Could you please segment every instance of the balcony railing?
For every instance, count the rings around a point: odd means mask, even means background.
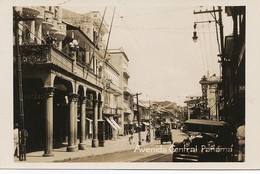
[[[23,13],[25,16],[32,17],[38,16],[40,13],[39,9],[36,8],[38,7],[30,6],[25,6],[27,7],[23,7]]]
[[[54,35],[57,39],[58,41],[62,41],[66,36],[66,24],[60,23],[58,23],[57,26],[57,31]]]
[[[36,9],[38,9],[40,13],[38,16],[36,16],[35,20],[37,24],[41,24],[44,20],[44,12],[45,8],[41,6],[37,6]]]
[[[81,63],[74,64],[72,59],[70,57],[59,50],[50,45],[24,45],[20,46],[20,53],[22,57],[22,62],[25,64],[52,64],[59,67],[68,72],[73,74],[82,79],[86,80],[91,83],[103,88],[103,86],[100,79],[97,79],[95,74],[89,71],[88,70],[87,66],[83,65],[85,64],[79,64]]]
[[[49,11],[45,11],[43,25],[43,29],[48,31],[49,30],[54,26],[53,23],[53,13]]]

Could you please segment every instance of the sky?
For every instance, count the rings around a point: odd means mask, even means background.
[[[134,3],[130,1],[106,1],[94,3],[87,5],[75,6],[75,1],[70,1],[63,5],[63,8],[79,13],[85,13],[94,10],[98,10],[103,15],[106,5],[107,9],[105,16],[106,23],[110,26],[114,7],[116,7],[114,20],[110,38],[109,47],[113,49],[122,47],[129,59],[129,69],[130,73],[129,86],[133,93],[142,93],[139,99],[150,100],[171,101],[181,105],[185,105],[183,102],[188,95],[201,95],[201,88],[199,81],[203,75],[212,74],[220,75],[220,71],[217,54],[219,54],[216,36],[215,22],[208,23],[197,24],[196,30],[199,38],[196,43],[192,41],[193,31],[193,25],[195,21],[203,21],[214,20],[210,14],[196,15],[192,14],[194,10],[211,10],[212,6],[210,7],[190,6],[172,3],[150,3]],[[225,32],[224,35],[231,34],[231,19],[222,13]],[[106,40],[108,35],[102,39]]]

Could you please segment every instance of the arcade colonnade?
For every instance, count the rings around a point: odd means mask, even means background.
[[[68,141],[67,152],[73,152],[79,150],[86,150],[86,134],[85,130],[86,122],[86,104],[88,100],[92,109],[93,117],[93,126],[92,147],[103,146],[104,139],[102,135],[99,143],[98,136],[98,122],[103,123],[102,108],[102,89],[96,86],[89,84],[84,84],[83,82],[77,81],[72,78],[65,76],[61,76],[54,73],[49,74],[41,75],[39,77],[43,82],[44,87],[45,113],[45,145],[44,152],[43,156],[53,156],[53,111],[55,106],[53,101],[55,96],[55,90],[59,88],[63,88],[66,92],[67,96],[66,97],[68,103],[69,113],[69,122]],[[80,140],[78,145],[77,136],[78,132],[77,123],[79,120],[80,124]],[[77,119],[79,116],[80,120]],[[77,109],[80,108],[80,111]]]

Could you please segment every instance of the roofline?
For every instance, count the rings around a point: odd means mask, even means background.
[[[118,51],[119,52],[108,52],[111,54],[115,54],[122,53],[128,62],[129,62],[129,60],[126,54],[124,53],[126,52],[122,52]]]
[[[119,75],[120,75],[119,71],[110,63],[107,61],[104,62],[110,67]]]

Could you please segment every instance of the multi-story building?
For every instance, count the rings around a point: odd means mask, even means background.
[[[199,105],[201,101],[201,96],[187,96],[184,102],[185,103],[187,103],[187,111],[188,119],[198,119],[196,118],[200,117],[201,114],[199,113],[201,112],[200,109],[200,105]]]
[[[120,129],[123,129],[116,123],[118,123],[118,119],[121,118],[122,112],[122,108],[120,108],[119,100],[122,96],[122,90],[119,86],[120,73],[119,72],[113,65],[108,62],[110,61],[106,61],[104,66],[103,69],[103,76],[106,86],[105,84],[104,95],[104,103],[103,114],[105,117],[106,122],[105,123],[105,139],[109,139],[114,138],[118,135]]]
[[[19,123],[21,129],[23,123],[29,134],[27,141],[27,151],[44,149],[44,156],[52,156],[53,145],[58,148],[60,144],[67,143],[67,151],[73,152],[73,151],[86,149],[86,141],[87,133],[92,139],[92,147],[104,146],[104,129],[103,108],[104,94],[103,90],[105,85],[102,77],[103,55],[104,51],[100,41],[103,35],[108,31],[105,24],[103,24],[98,38],[95,29],[101,24],[101,19],[97,12],[92,12],[86,18],[86,26],[81,28],[67,20],[62,19],[68,19],[66,13],[63,14],[61,7],[55,6],[42,6],[36,7],[14,7],[14,22],[14,40],[15,38],[14,51],[14,122]],[[17,63],[20,55],[22,62],[22,75],[24,103],[24,120],[18,111],[19,105],[18,98],[21,99],[21,93],[19,93],[18,86]]]
[[[226,15],[233,18],[233,34],[225,37],[225,56],[222,63],[222,86],[220,94],[221,102],[221,107],[220,114],[232,127],[232,131],[233,129],[234,133],[238,126],[245,124],[245,85],[246,87],[245,80],[245,63],[246,59],[245,54],[245,35],[246,11],[245,13],[246,7],[244,6],[229,6],[225,8]]]
[[[215,75],[213,75],[209,77],[209,75],[205,76],[204,75],[200,81],[200,82],[202,86],[202,112],[206,118],[211,120],[215,120],[219,121],[220,120],[219,118],[218,107],[219,109],[218,102],[218,90],[220,82],[220,77],[213,74]]]
[[[150,104],[145,101],[141,100],[139,100],[138,105],[138,110],[137,108],[137,104],[138,103],[134,102],[134,108],[133,106],[134,114],[133,123],[135,124],[135,128],[138,127],[138,112],[139,110],[140,121],[140,125],[142,129],[142,131],[144,131],[148,128],[151,123],[150,122],[152,119],[151,113],[151,109],[149,105]]]
[[[122,109],[122,112],[121,117],[118,117],[118,122],[122,129],[119,130],[119,134],[124,134],[125,126],[130,127],[128,126],[132,124],[133,120],[134,113],[133,112],[133,96],[131,91],[128,86],[128,81],[130,77],[130,74],[128,70],[128,64],[129,60],[126,54],[123,49],[124,48],[121,48],[117,49],[111,49],[108,51],[111,57],[109,61],[116,69],[118,69],[120,75],[119,82],[119,88],[123,89],[123,93],[122,97],[119,97],[119,109]]]

